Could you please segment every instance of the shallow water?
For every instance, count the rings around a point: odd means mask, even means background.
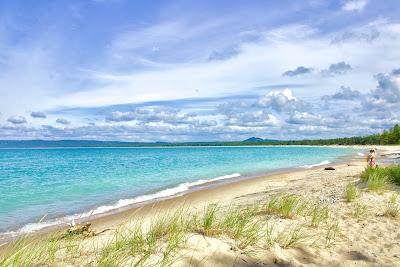
[[[52,225],[61,220],[68,221],[74,217],[66,215],[86,216],[103,212],[127,205],[183,192],[208,180],[220,180],[266,172],[283,168],[306,167],[326,161],[334,161],[343,156],[356,155],[359,150],[346,148],[308,147],[171,147],[167,148],[77,148],[43,149],[0,149],[0,232],[23,227],[22,230],[27,232],[38,229],[46,225]],[[41,224],[35,224],[44,216]]]

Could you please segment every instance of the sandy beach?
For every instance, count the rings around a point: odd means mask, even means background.
[[[172,259],[166,265],[179,266],[400,266],[400,219],[384,216],[385,209],[390,201],[392,195],[399,192],[399,187],[394,187],[389,190],[374,192],[366,189],[360,181],[360,174],[366,166],[365,160],[353,159],[346,163],[331,165],[336,170],[324,170],[324,166],[292,171],[284,171],[268,175],[221,185],[208,188],[104,217],[91,221],[91,235],[82,235],[69,240],[69,244],[79,244],[74,250],[72,258],[65,243],[54,257],[57,266],[106,266],[98,260],[104,249],[117,242],[117,236],[129,229],[137,229],[138,223],[141,229],[148,229],[161,217],[178,212],[202,217],[210,207],[215,207],[215,220],[222,218],[233,209],[242,211],[257,206],[252,214],[255,225],[260,225],[268,235],[256,236],[245,246],[233,237],[223,232],[207,233],[199,231],[185,232],[184,242],[175,248]],[[319,219],[310,213],[299,212],[288,216],[282,216],[273,212],[264,212],[266,206],[270,205],[272,199],[284,198],[288,196],[296,196],[299,205],[311,207],[323,216]],[[138,265],[156,266],[165,264],[162,260],[166,242],[160,241],[158,250]],[[391,157],[400,152],[400,146],[378,147],[378,162]],[[348,183],[354,183],[359,191],[357,198],[351,202],[347,202],[344,196]],[[125,259],[117,265],[135,266],[135,257],[126,256],[124,251]],[[44,234],[34,239],[45,239],[49,234]],[[3,253],[8,249],[6,244],[3,248]]]

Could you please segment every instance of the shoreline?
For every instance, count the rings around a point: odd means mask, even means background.
[[[48,221],[48,225],[40,226],[40,228],[31,231],[21,232],[24,227],[35,225],[35,222],[25,224],[16,230],[10,230],[0,233],[0,246],[8,243],[22,236],[28,235],[39,236],[68,228],[68,223],[71,223],[73,216],[76,223],[84,223],[89,222],[94,226],[99,225],[98,222],[109,221],[113,221],[116,217],[119,222],[121,218],[126,218],[128,214],[142,209],[146,209],[158,206],[163,202],[170,202],[175,199],[179,202],[186,201],[186,198],[190,200],[192,194],[198,194],[202,195],[202,191],[206,192],[210,191],[214,193],[218,193],[218,189],[224,190],[224,187],[234,184],[240,185],[243,183],[255,183],[261,179],[272,180],[282,175],[287,176],[314,170],[328,165],[335,167],[342,165],[346,162],[361,160],[359,155],[347,155],[338,157],[335,161],[328,163],[324,160],[318,163],[308,165],[283,168],[262,172],[219,179],[222,176],[204,180],[204,183],[197,185],[197,181],[184,183],[171,187],[167,187],[130,198],[126,199],[120,199],[112,203],[94,207],[90,211],[68,215],[52,219]],[[174,189],[184,184],[191,184],[195,184],[186,190],[166,196],[157,197],[146,200],[124,205],[118,208],[113,208],[107,211],[92,215],[86,216],[82,218],[75,218],[84,214],[88,214],[99,208],[110,206],[112,207],[120,201],[129,200],[148,196],[155,195],[166,190]],[[369,146],[351,145],[320,145],[316,146],[310,145],[291,145],[291,147],[333,147],[363,149],[367,149]],[[393,146],[374,146],[382,151],[382,155],[398,154],[400,147],[398,151],[385,150]],[[286,145],[264,145],[267,147],[274,147],[279,146],[286,147]],[[126,147],[127,148],[143,148],[141,147]],[[258,146],[248,146],[251,147],[260,147]],[[168,149],[173,147],[164,147]],[[124,147],[117,147],[118,148],[126,148]]]
[[[180,202],[182,197],[186,197],[190,198],[190,195],[197,192],[220,188],[236,183],[249,182],[260,179],[269,179],[281,175],[287,175],[323,167],[327,165],[334,166],[355,159],[360,156],[354,155],[339,156],[335,161],[327,163],[324,159],[319,163],[307,165],[282,168],[268,171],[258,172],[230,177],[232,174],[212,178],[196,185],[200,180],[178,184],[172,187],[166,187],[140,195],[125,199],[120,199],[108,204],[93,207],[91,210],[73,214],[69,214],[42,222],[33,222],[25,224],[15,230],[7,230],[4,232],[0,232],[0,246],[8,243],[22,236],[28,235],[39,236],[68,228],[68,224],[73,220],[77,223],[84,223],[88,222],[97,225],[97,221],[109,220],[105,218],[122,218],[118,215],[134,212],[139,209],[146,209],[158,204],[158,202],[162,202],[176,199]],[[180,185],[189,185],[187,189],[181,192],[174,193],[170,195],[152,198],[148,200],[138,201],[131,204],[124,205],[118,208],[113,208],[120,201],[131,201],[136,199],[159,194],[161,191],[177,189]],[[92,215],[91,212],[104,207],[111,207],[111,209],[104,212],[100,212]],[[343,146],[338,146],[344,148],[352,147],[350,148],[366,149],[365,147]],[[315,146],[305,146],[297,145],[300,147],[317,147]],[[35,225],[39,223],[44,223],[40,226]],[[33,231],[28,228],[33,226]],[[320,147],[330,147],[328,146],[317,146]],[[28,230],[23,230],[26,226]]]
[[[339,157],[336,161],[323,164],[325,161],[316,164],[312,164],[310,168],[304,168],[304,166],[299,166],[277,169],[264,172],[229,178],[224,178],[213,181],[214,178],[206,180],[202,184],[193,186],[182,192],[178,192],[169,196],[152,198],[144,201],[140,201],[93,215],[90,215],[81,219],[75,218],[76,223],[92,223],[94,227],[101,228],[101,222],[107,222],[107,225],[113,225],[121,223],[127,218],[130,213],[134,213],[140,210],[145,210],[151,208],[162,207],[166,208],[165,203],[180,202],[185,203],[189,200],[198,195],[206,195],[208,191],[218,195],[219,191],[233,190],[237,191],[240,186],[257,183],[261,180],[273,180],[283,176],[287,176],[309,172],[328,165],[336,168],[346,162],[351,161],[360,160],[360,155],[348,155]],[[30,232],[18,232],[25,227],[36,223],[30,223],[26,224],[17,230],[0,233],[4,235],[0,240],[0,246],[18,238],[19,236],[30,235],[38,236],[67,228],[67,223],[59,220],[66,218],[79,215],[78,214],[62,216],[48,223],[55,223]],[[131,200],[145,196],[155,195],[164,190],[173,189],[183,184],[179,184],[174,187],[165,188],[127,199]],[[366,149],[366,146],[342,146],[331,145],[319,147],[334,147],[351,148]],[[380,151],[385,152],[385,146],[378,146]],[[311,145],[302,146],[300,145],[293,145],[301,147],[316,147]],[[98,206],[91,210],[94,210],[104,206]],[[197,202],[203,202],[199,198]],[[129,148],[138,148],[136,147],[126,147]],[[115,220],[117,220],[113,223],[109,223]],[[391,150],[388,150],[389,155]],[[118,201],[112,203],[118,203]]]

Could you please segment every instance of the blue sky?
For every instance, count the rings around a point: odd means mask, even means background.
[[[254,136],[277,139],[327,138],[375,133],[399,123],[400,115],[400,5],[397,0],[366,0],[252,1],[155,1],[90,0],[84,1],[0,1],[0,139],[82,139],[148,141],[178,141],[239,140]]]

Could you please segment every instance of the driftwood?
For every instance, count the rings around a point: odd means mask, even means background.
[[[335,170],[335,168],[331,167],[325,167],[324,171],[325,170]]]
[[[95,231],[91,229],[91,223],[88,222],[84,224],[75,224],[74,221],[69,228],[65,231],[61,237],[62,238],[66,238],[76,236],[91,237],[96,236],[104,232],[111,230],[112,229],[107,228],[102,230],[103,231],[95,232]]]
[[[94,236],[97,234],[91,229],[91,225],[90,223],[86,223],[84,224],[80,224],[74,225],[68,228],[64,234],[62,238],[75,236],[81,235],[85,237],[89,237]]]

